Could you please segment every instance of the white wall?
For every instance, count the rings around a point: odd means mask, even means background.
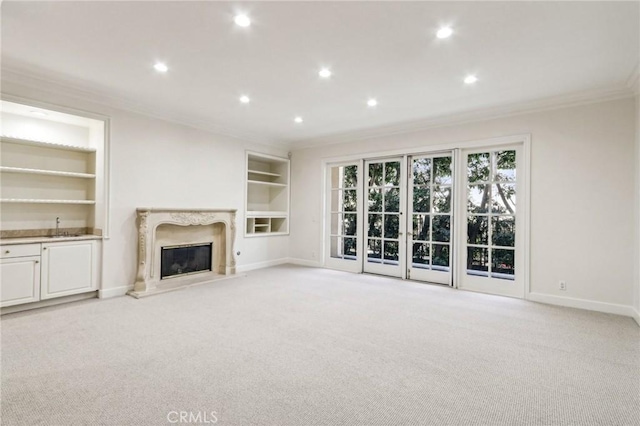
[[[238,210],[235,250],[242,253],[237,258],[238,270],[288,258],[289,236],[254,238],[244,238],[245,149],[286,157],[285,151],[254,144],[134,113],[111,108],[79,98],[60,94],[58,88],[54,91],[3,81],[2,93],[104,115],[110,117],[111,181],[110,238],[104,241],[103,288],[106,294],[113,295],[122,292],[113,289],[133,286],[137,261],[136,207],[211,208],[230,208]]]
[[[630,313],[633,302],[634,254],[634,185],[636,171],[634,147],[635,131],[635,109],[634,98],[619,100],[438,128],[324,147],[294,150],[292,161],[292,211],[290,252],[305,261],[317,261],[322,250],[322,168],[321,159],[359,154],[365,155],[404,148],[429,150],[429,146],[527,133],[531,135],[531,292],[551,297],[551,302],[572,305],[565,298],[580,299],[579,307]],[[557,284],[560,279],[567,281],[567,291],[560,291]]]

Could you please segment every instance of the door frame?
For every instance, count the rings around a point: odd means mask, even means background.
[[[458,257],[456,283],[456,288],[472,291],[504,296],[520,298],[525,298],[529,291],[528,284],[529,266],[528,262],[529,226],[527,218],[530,204],[526,184],[529,180],[525,163],[526,158],[524,144],[518,143],[466,148],[459,150],[458,154],[460,158],[459,189],[456,195],[459,207],[456,211],[456,221],[461,229],[456,239]],[[465,159],[467,155],[480,152],[494,152],[504,150],[517,149],[516,166],[517,174],[516,183],[517,187],[516,198],[516,242],[514,246],[516,266],[515,280],[523,286],[515,288],[511,283],[515,281],[495,278],[490,274],[486,277],[476,277],[467,273],[467,246],[467,188],[467,171]],[[524,192],[524,197],[519,196]],[[488,246],[490,251],[492,246]]]
[[[455,150],[442,151],[414,154],[408,156],[407,160],[407,178],[406,185],[407,189],[406,210],[406,218],[407,228],[405,245],[407,253],[406,263],[405,268],[407,272],[407,278],[413,281],[449,286],[453,286],[454,265],[454,257],[455,251],[452,249],[457,245],[455,229],[455,216],[457,200],[455,196],[456,192],[455,184],[458,178]],[[430,268],[426,270],[413,267],[413,230],[414,201],[412,196],[415,190],[415,186],[411,177],[413,174],[413,160],[416,158],[429,158],[432,160],[431,177],[430,181],[433,182],[433,177],[435,172],[434,161],[435,158],[445,158],[447,157],[451,158],[451,178],[452,182],[448,185],[451,189],[450,209],[448,215],[450,219],[450,237],[448,242],[449,250],[449,271],[440,271],[432,269],[433,253],[431,252]],[[433,224],[433,220],[434,212],[430,210],[433,205],[433,193],[430,193],[430,207],[428,215]],[[429,239],[433,245],[439,243],[433,240],[433,228],[430,227],[431,234]],[[446,281],[441,280],[446,276]]]
[[[327,166],[337,163],[354,162],[366,159],[417,155],[442,151],[454,151],[454,164],[458,164],[457,169],[462,170],[460,166],[462,157],[461,151],[465,149],[498,147],[506,145],[522,144],[522,151],[523,155],[522,170],[518,172],[524,179],[523,194],[518,197],[526,206],[523,213],[524,231],[523,258],[524,280],[524,298],[529,299],[531,294],[530,279],[530,219],[531,153],[531,133],[525,133],[506,136],[431,144],[390,150],[369,152],[321,158],[321,175],[326,183]],[[327,194],[326,185],[321,185],[322,199],[319,216],[323,220],[319,230],[322,256],[318,263],[328,268],[326,260],[326,241],[327,221],[326,214]],[[452,255],[453,269],[453,287],[458,289],[461,256],[457,255],[457,250],[454,250]],[[460,222],[459,217],[460,205],[454,213],[454,234],[459,236],[463,234],[464,228]],[[454,182],[454,191],[459,194],[464,188],[458,177]],[[358,269],[350,272],[362,272],[362,266]],[[357,210],[363,216],[363,210]],[[360,246],[361,254],[364,247]]]

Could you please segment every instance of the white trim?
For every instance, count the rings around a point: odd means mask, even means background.
[[[77,109],[52,103],[40,101],[25,97],[8,94],[3,92],[0,96],[2,100],[15,103],[59,112],[91,119],[108,122],[109,117],[105,115],[84,110]],[[5,72],[3,69],[3,77]]]
[[[531,301],[554,305],[607,313],[632,317],[637,313],[632,306],[622,305],[583,299],[572,298],[538,293],[529,293],[527,299]]]
[[[210,119],[205,120],[168,112],[153,106],[146,105],[138,101],[115,96],[103,90],[88,87],[79,87],[78,81],[59,74],[54,78],[47,77],[32,69],[4,68],[2,72],[3,80],[7,83],[21,85],[54,95],[69,97],[92,103],[135,113],[245,141],[278,148],[302,149],[322,145],[337,144],[378,137],[407,133],[439,127],[448,126],[544,111],[625,98],[632,96],[638,91],[637,76],[635,80],[635,90],[630,83],[632,77],[624,84],[619,84],[530,101],[519,102],[488,108],[479,108],[473,110],[361,130],[338,133],[303,140],[284,142],[280,140],[265,138],[260,135],[212,123]],[[635,70],[631,75],[638,74]]]
[[[15,313],[34,309],[59,305],[79,301],[97,298],[97,293],[94,289],[93,291],[82,293],[50,299],[46,299],[34,302],[4,307],[0,309],[0,315]]]
[[[531,211],[532,207],[531,200],[531,135],[526,135],[522,142],[522,150],[524,157],[523,164],[524,172],[520,174],[524,176],[524,198],[526,207],[524,210],[524,242],[523,251],[524,263],[523,267],[524,271],[524,299],[527,299],[531,291],[530,287],[531,265],[530,258],[531,254]]]
[[[634,309],[633,310],[633,318],[640,327],[640,312],[638,310]]]
[[[363,159],[394,157],[406,155],[433,154],[444,152],[448,153],[457,148],[462,149],[480,148],[514,144],[520,143],[531,140],[531,133],[523,133],[504,136],[488,138],[479,140],[475,139],[463,141],[457,141],[433,145],[425,145],[382,151],[363,152],[342,156],[322,158],[322,164],[328,164],[352,161]]]
[[[103,299],[121,296],[125,296],[128,291],[133,290],[134,286],[130,285],[128,286],[123,286],[98,290],[98,298]]]
[[[289,262],[289,258],[282,258],[260,262],[257,262],[245,265],[236,265],[236,273],[240,273],[270,267],[285,264]]]
[[[453,148],[452,154],[454,165],[452,195],[452,200],[451,204],[452,212],[451,219],[453,223],[452,232],[451,244],[457,246],[459,243],[460,235],[467,235],[467,225],[462,223],[460,210],[462,209],[457,196],[467,189],[463,187],[463,180],[458,178],[461,173],[463,153],[461,148]],[[462,257],[458,249],[451,250],[452,255],[451,270],[451,288],[460,289],[460,281],[461,261]]]
[[[322,262],[303,259],[295,258],[288,258],[286,262],[288,264],[296,265],[315,268],[323,268],[321,263]]]
[[[374,138],[391,136],[417,132],[440,127],[459,125],[545,111],[616,100],[634,96],[634,92],[626,85],[617,85],[577,92],[535,100],[515,103],[486,108],[482,108],[435,117],[431,117],[417,120],[355,131],[351,131],[291,142],[290,146],[293,150],[346,143]]]

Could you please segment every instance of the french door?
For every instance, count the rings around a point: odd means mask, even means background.
[[[325,263],[327,267],[353,272],[361,272],[360,244],[362,231],[360,225],[362,198],[360,187],[362,180],[362,174],[360,162],[331,165],[327,170],[327,191],[326,216],[328,220],[328,231],[326,243],[327,250]]]
[[[527,197],[520,197],[519,194],[524,194],[524,173],[520,173],[524,168],[522,144],[491,149],[464,150],[462,154],[462,161],[464,165],[463,188],[459,195],[465,207],[460,213],[460,222],[467,228],[459,242],[461,256],[458,286],[465,289],[517,297],[524,297],[525,287],[525,258],[524,251],[525,229],[523,212],[528,208],[525,204]]]
[[[407,234],[407,251],[410,255],[407,264],[407,278],[417,280],[449,285],[452,285],[452,221],[453,159],[451,153],[409,157],[410,171],[408,178],[408,212],[409,230]]]
[[[406,227],[405,214],[406,186],[402,183],[406,181],[405,157],[365,161],[365,192],[366,196],[365,211],[365,232],[366,238],[365,251],[366,255],[363,266],[364,272],[400,277],[404,277],[405,259],[406,249],[404,245],[404,235]]]
[[[453,166],[451,153],[446,153],[365,161],[365,177],[367,202],[365,206],[366,220],[365,224],[366,248],[363,270],[367,272],[450,285],[452,281],[452,256],[451,245]]]
[[[525,215],[526,209],[524,143],[496,146],[356,161],[351,163],[331,164],[327,167],[326,240],[325,265],[337,269],[378,274],[452,286],[472,290],[524,298],[526,273],[525,238]]]

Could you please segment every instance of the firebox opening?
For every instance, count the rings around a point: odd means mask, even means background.
[[[195,244],[171,246],[162,247],[161,256],[161,279],[173,278],[180,276],[210,271],[212,270],[212,243],[206,244]]]

